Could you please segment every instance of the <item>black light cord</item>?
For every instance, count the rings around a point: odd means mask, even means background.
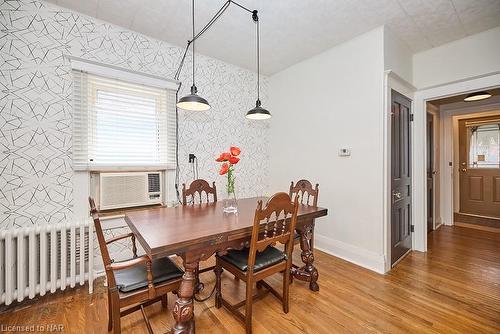
[[[257,41],[258,85],[258,98],[259,100],[260,83],[259,74],[260,68],[259,53],[259,22],[256,10],[251,10],[232,0],[227,0],[217,12],[213,16],[205,26],[195,36],[195,19],[194,0],[192,0],[192,39],[188,41],[185,49],[183,53],[178,67],[174,75],[174,79],[178,81],[183,68],[189,47],[193,44],[192,53],[193,51],[192,60],[192,73],[193,87],[195,84],[195,47],[194,42],[212,27],[212,26],[223,14],[230,5],[233,4],[242,9],[252,14],[252,18],[257,24]],[[180,171],[179,158],[179,133],[178,110],[177,105],[175,110],[176,116],[176,160],[176,167],[175,184],[176,196],[179,203],[183,203],[180,197],[179,184]],[[181,81],[176,92],[176,104],[177,104],[179,92],[183,83]],[[196,166],[198,163],[196,158],[196,160]]]
[[[259,24],[259,20],[257,15],[257,11],[254,11],[254,15],[253,16],[256,21],[257,39],[257,83],[258,87],[257,91],[258,91],[257,101],[260,101],[260,37]]]
[[[192,85],[195,86],[195,0],[192,0]]]

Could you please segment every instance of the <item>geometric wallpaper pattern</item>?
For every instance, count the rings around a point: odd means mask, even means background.
[[[72,145],[72,82],[70,61],[64,55],[70,55],[172,79],[183,49],[140,34],[42,1],[32,0],[0,0],[0,229],[61,222],[73,219],[74,205],[88,205],[73,202],[73,193],[78,190],[73,188]],[[214,157],[231,145],[239,145],[243,150],[241,163],[237,167],[237,190],[239,198],[265,194],[268,183],[268,140],[269,122],[254,122],[244,119],[245,112],[254,106],[256,91],[256,73],[215,59],[199,55],[197,59],[196,79],[199,91],[210,103],[213,109],[203,113],[192,113],[183,111],[179,112],[181,183],[192,181],[193,175],[187,158],[189,153],[195,153],[199,161],[199,176],[217,183],[221,198],[224,190],[225,179],[218,175]],[[190,60],[189,54],[180,80],[184,83],[181,95],[186,93],[191,83],[189,78]],[[267,79],[263,77],[262,100],[266,104]]]

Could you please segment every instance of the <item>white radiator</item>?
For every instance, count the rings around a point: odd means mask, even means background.
[[[94,270],[93,223],[90,219],[75,223],[52,224],[0,231],[0,304],[8,305],[15,301],[22,301],[26,298],[32,299],[37,295],[42,296],[49,292],[53,293],[57,290],[65,290],[66,286],[73,287],[77,284],[84,285],[85,281],[89,281],[89,294],[93,291]]]

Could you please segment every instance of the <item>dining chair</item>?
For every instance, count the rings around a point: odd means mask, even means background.
[[[193,205],[205,203],[213,203],[217,202],[217,192],[215,182],[212,182],[212,188],[206,180],[202,179],[193,180],[187,189],[185,185],[187,184],[183,183],[182,194],[182,199],[183,205]],[[213,290],[207,297],[203,298],[197,296],[204,288],[204,284],[200,281],[199,276],[202,273],[214,270],[215,266],[200,268],[199,264],[195,272],[195,300],[200,302],[210,298],[213,293]]]
[[[252,315],[253,301],[261,298],[266,294],[270,292],[281,301],[285,313],[289,312],[289,292],[291,257],[294,245],[293,235],[297,220],[298,200],[296,196],[293,204],[290,196],[286,193],[281,192],[272,196],[263,208],[263,202],[259,200],[255,213],[250,246],[241,250],[230,250],[225,254],[216,254],[216,298],[215,303],[217,308],[224,306],[245,324],[246,334],[252,333]],[[246,283],[246,299],[236,304],[231,304],[223,298],[221,288],[221,276],[223,269],[225,269]],[[283,274],[283,290],[281,295],[267,283],[263,279],[278,273]],[[284,245],[284,252],[274,247],[278,242]],[[258,291],[257,295],[253,296],[254,282]],[[245,305],[245,315],[238,310]]]
[[[140,309],[147,327],[148,333],[153,333],[149,320],[143,308],[161,300],[162,307],[167,308],[167,293],[174,292],[179,288],[184,272],[168,257],[151,260],[147,255],[137,256],[136,237],[133,233],[121,235],[105,240],[99,216],[93,198],[89,197],[89,203],[103,262],[107,280],[108,314],[108,331],[113,330],[114,334],[121,333],[120,318]],[[127,238],[131,238],[133,257],[129,260],[117,262],[111,259],[107,246],[112,243]]]
[[[289,189],[289,193],[290,197],[296,196],[300,196],[300,204],[307,205],[311,205],[316,207],[318,202],[319,188],[319,184],[316,184],[314,189],[311,182],[305,179],[301,179],[295,183],[292,181]],[[309,242],[307,249],[313,249],[314,245],[314,234],[313,230],[307,230],[295,232],[294,237],[294,243],[299,244],[302,242]],[[310,238],[301,238],[301,233],[305,234],[310,233]],[[314,228],[314,222],[311,224],[307,224],[310,228]],[[295,268],[298,268],[298,266],[294,264],[291,265]],[[301,246],[301,249],[305,249],[305,248]]]
[[[211,188],[207,181],[203,179],[197,179],[192,181],[188,188],[186,188],[186,184],[183,182],[182,197],[183,201],[183,205],[193,204],[210,203],[217,202],[217,193],[215,183],[214,181]],[[211,194],[212,199],[209,198]]]

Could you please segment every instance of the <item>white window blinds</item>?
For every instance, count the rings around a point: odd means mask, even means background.
[[[77,70],[73,70],[73,103],[74,111],[73,162],[75,170],[83,170],[118,167],[152,167],[167,168],[175,163],[175,90],[153,87],[91,74]]]

